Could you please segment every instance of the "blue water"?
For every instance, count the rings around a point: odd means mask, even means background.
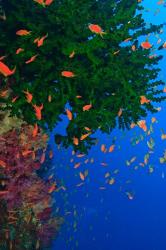
[[[144,250],[166,250],[166,175],[165,164],[160,164],[159,158],[162,157],[166,145],[165,140],[161,140],[161,128],[166,132],[165,103],[159,104],[161,111],[154,115],[149,114],[147,119],[149,127],[152,116],[157,119],[157,123],[153,124],[154,133],[148,136],[139,128],[135,128],[125,132],[115,129],[110,135],[106,135],[98,131],[95,135],[99,141],[97,145],[92,147],[87,156],[80,158],[72,156],[72,149],[57,148],[53,141],[53,134],[56,132],[65,134],[65,130],[68,120],[62,115],[63,121],[55,129],[53,133],[50,142],[54,150],[53,168],[47,175],[54,173],[60,182],[67,189],[55,192],[54,196],[56,201],[55,205],[55,209],[59,208],[58,213],[64,217],[65,221],[60,232],[58,237],[55,241],[52,249],[61,250]],[[166,10],[165,4],[158,6],[156,0],[149,1],[147,0],[142,2],[145,8],[143,14],[147,23],[161,24],[165,22]],[[138,164],[144,160],[144,156],[148,151],[147,141],[152,137],[155,140],[154,153],[150,154],[150,158],[149,162],[144,168]],[[160,51],[164,57],[159,66],[162,70],[160,76],[162,80],[166,81],[166,50]],[[111,153],[104,153],[99,149],[103,143],[108,147],[113,144],[112,141],[115,136],[115,150]],[[82,186],[77,186],[81,181],[78,173],[88,169],[89,173],[87,178]],[[131,138],[144,135],[144,140],[137,145],[131,146]],[[108,171],[115,179],[115,183],[112,185],[107,184],[104,176]],[[126,165],[126,160],[130,160],[135,155],[136,161],[129,166]],[[74,169],[74,164],[81,161],[81,165],[78,169]],[[161,36],[162,40],[166,40],[166,29]],[[154,169],[153,173],[149,173],[149,164]],[[90,159],[87,164],[83,163],[86,159]],[[107,163],[107,166],[101,166],[102,162]],[[156,43],[157,39],[155,37],[151,39]],[[112,173],[118,168],[119,173]],[[127,193],[131,195],[132,199],[129,199]],[[100,187],[106,187],[106,189],[100,189]],[[74,162],[70,162],[72,158]]]

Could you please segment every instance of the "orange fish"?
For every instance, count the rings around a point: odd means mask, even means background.
[[[81,141],[88,137],[91,133],[87,133],[87,134],[82,135],[80,138]]]
[[[119,53],[121,51],[119,50],[116,51],[112,54],[115,55]]]
[[[73,58],[75,54],[74,50],[69,56],[69,58]]]
[[[45,3],[44,0],[35,0],[33,1],[38,3],[44,7],[45,7]]]
[[[75,97],[79,99],[80,98],[82,98],[82,96],[78,95]]]
[[[66,109],[66,113],[69,120],[72,120],[73,114],[72,116],[72,112],[68,109]]]
[[[102,38],[103,34],[106,34],[106,32],[103,32],[102,28],[98,25],[96,24],[91,24],[87,27],[89,27],[90,31],[96,34],[99,34]]]
[[[27,90],[28,91],[23,91],[23,93],[25,93],[28,104],[29,103],[32,101],[33,97],[33,95]]]
[[[0,61],[0,73],[2,74],[6,77],[11,75],[15,73],[16,68],[15,66],[13,70],[10,70],[7,65]]]
[[[51,149],[49,152],[49,158],[52,159],[53,157],[53,151]]]
[[[164,93],[166,93],[166,86],[163,90]]]
[[[142,105],[146,103],[147,104],[151,101],[149,100],[144,96],[140,96],[140,101],[141,105]]]
[[[92,130],[88,127],[84,127],[85,130],[90,131]]]
[[[52,100],[52,96],[50,95],[48,95],[48,102],[51,102]]]
[[[137,122],[138,126],[144,130],[146,133],[147,129],[146,122],[145,120],[141,120]]]
[[[24,49],[23,48],[19,48],[16,50],[16,54],[18,54],[24,51]]]
[[[147,41],[141,43],[141,47],[145,49],[149,49],[153,46]]]
[[[74,137],[73,139],[73,143],[74,145],[78,145],[79,143],[79,142],[78,138]]]
[[[85,154],[80,154],[76,155],[76,157],[81,158],[85,156]]]
[[[1,56],[0,58],[0,62],[1,61],[7,57],[8,56]]]
[[[122,112],[122,108],[120,108],[118,112],[118,117],[120,117],[121,116],[123,111]]]
[[[115,183],[115,179],[113,178],[111,178],[108,183],[109,185],[113,185]]]
[[[45,3],[46,6],[52,5],[50,4],[55,0],[46,0]]]
[[[81,180],[84,181],[85,179],[85,178],[84,174],[80,172],[79,175]]]
[[[87,111],[92,108],[92,104],[88,104],[88,105],[83,106],[83,111]]]
[[[105,144],[102,144],[101,147],[101,151],[103,152],[107,151],[106,150]]]
[[[50,188],[49,187],[48,193],[52,193],[55,189],[56,191],[57,185],[56,187],[56,183],[53,183]]]
[[[18,98],[18,96],[14,96],[16,97],[12,98],[11,102],[14,103]]]
[[[34,128],[32,134],[33,137],[36,137],[38,133],[38,127],[37,122],[34,126]]]
[[[69,71],[63,71],[62,70],[61,75],[68,78],[74,77],[75,75],[73,72]]]
[[[43,164],[45,160],[45,153],[43,151],[43,155],[42,153],[40,160],[40,163]]]
[[[127,42],[131,40],[133,38],[131,37],[130,37],[126,39],[122,42]]]
[[[161,137],[162,140],[165,140],[166,138],[166,134],[162,134]]]
[[[29,149],[22,151],[22,154],[24,157],[34,152],[31,150],[27,150]]]
[[[6,163],[2,160],[0,160],[0,167],[6,168],[4,167],[6,167]]]
[[[42,108],[43,110],[43,104],[40,105],[42,106],[33,105],[33,106],[35,110],[35,114],[37,119],[40,120],[41,120],[42,116],[41,113]]]
[[[36,156],[35,151],[33,151],[32,154],[32,160],[35,160]]]
[[[80,163],[76,163],[74,166],[75,169],[79,167],[80,167],[81,163],[79,162]]]
[[[116,145],[111,145],[109,148],[109,152],[112,152],[114,150],[115,146]]]
[[[46,34],[46,35],[40,38],[35,39],[34,42],[35,44],[36,42],[38,47],[39,47],[43,45],[45,39],[47,38],[48,34]]]
[[[108,164],[104,162],[102,162],[101,165],[104,166],[108,166]]]
[[[15,33],[20,36],[25,36],[30,34],[32,32],[25,29],[20,29],[22,30],[19,30]]]
[[[136,50],[136,46],[134,45],[133,44],[131,48],[133,52],[134,51]]]
[[[38,55],[35,55],[33,56],[28,60],[24,63],[28,64],[34,61]]]
[[[136,124],[132,122],[130,125],[130,128],[134,128],[136,125]]]
[[[151,120],[152,123],[154,123],[158,120],[154,117],[152,117]]]
[[[2,90],[0,93],[0,97],[6,97],[8,93],[8,90]]]

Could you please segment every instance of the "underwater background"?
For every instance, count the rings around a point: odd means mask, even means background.
[[[104,0],[62,0],[27,0],[19,2],[15,0],[2,0],[0,18],[1,39],[0,44],[0,190],[0,208],[3,215],[0,221],[0,250],[16,249],[87,250],[166,250],[166,245],[166,168],[166,120],[165,116],[166,70],[166,1]],[[139,20],[141,12],[144,23]]]

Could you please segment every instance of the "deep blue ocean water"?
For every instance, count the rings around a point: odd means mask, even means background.
[[[59,250],[142,250],[166,250],[166,173],[165,164],[160,163],[159,158],[162,157],[166,146],[165,140],[161,140],[162,129],[166,132],[165,103],[157,105],[161,107],[161,111],[154,115],[148,114],[147,123],[149,128],[151,119],[153,116],[158,120],[153,125],[154,132],[148,136],[139,128],[135,128],[128,131],[120,131],[116,128],[109,136],[98,131],[95,135],[98,140],[98,144],[92,147],[87,156],[80,158],[72,155],[72,149],[57,148],[54,143],[53,136],[55,132],[65,133],[65,129],[68,121],[66,117],[62,115],[63,121],[54,129],[50,142],[54,150],[54,155],[52,167],[48,174],[49,175],[53,173],[59,181],[66,189],[55,193],[55,208],[60,215],[64,216],[65,220],[60,232],[53,245],[52,249]],[[158,5],[156,0],[149,1],[147,0],[142,3],[145,8],[143,12],[144,17],[147,23],[151,23],[158,24],[166,22],[166,3]],[[147,142],[151,138],[155,141],[154,153],[151,153],[147,166],[142,167],[138,164],[144,161],[144,157],[148,152],[148,147]],[[166,53],[164,49],[160,52],[165,56],[158,66],[162,69],[160,76],[162,80],[166,81]],[[103,153],[100,148],[103,143],[108,147],[113,143],[115,139],[115,151],[111,153]],[[80,183],[79,170],[84,171],[88,169],[89,173],[85,183],[81,186],[76,186]],[[104,176],[108,171],[116,182],[112,185],[106,184]],[[145,138],[136,145],[131,145],[132,138],[140,138],[141,135]],[[126,161],[131,159],[136,156],[136,160],[129,166],[126,165]],[[164,25],[164,33],[159,37],[166,41],[166,30]],[[74,164],[81,161],[81,165],[79,169],[74,169]],[[156,43],[157,38],[153,37],[151,41]],[[102,166],[103,161],[108,166]],[[89,159],[88,163],[83,162],[87,159]],[[106,187],[106,189],[99,189],[102,187]]]

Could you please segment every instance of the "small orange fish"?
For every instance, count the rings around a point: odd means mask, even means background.
[[[96,34],[99,34],[102,38],[103,34],[106,34],[106,32],[103,32],[103,30],[99,25],[95,24],[91,24],[87,27],[89,27],[90,31]]]
[[[36,154],[34,150],[32,153],[32,160],[35,160],[36,158]]]
[[[15,33],[20,36],[25,36],[30,34],[32,32],[25,29],[20,29],[22,30],[19,30]]]
[[[119,50],[116,51],[112,54],[115,55],[119,53],[121,51]]]
[[[154,117],[152,117],[151,120],[152,123],[154,123],[158,120]]]
[[[130,37],[126,39],[122,42],[127,42],[131,40],[133,38],[131,37]]]
[[[53,183],[50,188],[49,187],[48,193],[52,193],[55,189],[56,191],[57,185],[56,187],[56,183]]]
[[[81,163],[79,162],[80,163],[76,163],[74,166],[75,169],[80,167]]]
[[[6,97],[8,93],[8,90],[2,90],[0,93],[0,97]]]
[[[92,130],[88,127],[84,127],[85,130],[90,131]]]
[[[87,111],[91,109],[92,108],[92,104],[88,104],[88,105],[83,106],[83,111]]]
[[[16,50],[16,54],[18,54],[24,51],[24,49],[23,48],[19,48]]]
[[[91,133],[87,133],[87,134],[82,135],[80,138],[81,141],[88,137]]]
[[[44,7],[45,7],[45,3],[44,0],[34,0],[34,2],[36,2]]]
[[[104,152],[105,152],[106,148],[105,144],[102,144],[101,147],[101,151]]]
[[[48,102],[51,102],[52,100],[52,96],[50,95],[48,95]]]
[[[72,116],[72,112],[68,109],[66,109],[66,113],[69,120],[72,120],[73,114]]]
[[[110,184],[108,185],[113,185],[115,183],[115,179],[113,178],[111,178],[108,183]]]
[[[141,105],[145,104],[146,102],[146,104],[150,103],[150,100],[148,99],[144,96],[140,96],[140,101]]]
[[[75,97],[79,99],[80,98],[82,98],[82,96],[78,95]]]
[[[52,159],[53,157],[53,151],[51,149],[49,152],[49,158]]]
[[[69,56],[69,58],[73,58],[75,54],[75,51],[73,51]]]
[[[6,168],[4,167],[6,167],[6,163],[2,160],[0,160],[0,167]]]
[[[130,125],[130,128],[134,128],[136,125],[136,124],[132,122]]]
[[[16,68],[15,66],[13,70],[10,70],[7,65],[0,61],[0,73],[2,74],[6,77],[11,75],[15,73]]]
[[[81,171],[79,174],[81,180],[84,181],[85,179],[85,177],[83,173]]]
[[[146,122],[145,120],[141,120],[137,122],[138,126],[144,130],[146,133],[147,129]]]
[[[32,62],[35,61],[35,60],[38,55],[35,55],[33,56],[28,60],[24,63],[28,64]]]
[[[165,140],[166,138],[166,134],[162,134],[161,137],[162,140]]]
[[[22,154],[24,157],[32,153],[34,151],[30,150],[27,149],[27,150],[22,151]]]
[[[109,152],[112,152],[114,150],[115,146],[116,145],[111,145],[109,148]]]
[[[121,116],[123,111],[121,107],[118,112],[118,117],[120,117]]]
[[[32,136],[35,137],[37,136],[38,132],[38,127],[37,122],[34,126],[34,128],[32,132]]]
[[[85,154],[80,154],[76,155],[76,157],[81,158],[85,156]]]
[[[101,165],[104,166],[108,166],[108,164],[104,162],[102,162]]]
[[[35,44],[36,42],[38,47],[39,47],[43,45],[45,39],[47,38],[48,34],[46,34],[46,35],[40,38],[35,39],[34,42]]]
[[[52,5],[50,4],[55,0],[46,0],[45,3],[46,6]]]
[[[69,71],[63,71],[62,70],[61,75],[68,78],[74,77],[75,75],[73,72]]]
[[[33,105],[33,106],[35,110],[35,114],[37,119],[40,120],[41,120],[42,116],[41,113],[42,108],[43,110],[43,104],[40,105],[42,106]]]
[[[11,102],[14,103],[15,103],[18,98],[18,96],[14,96],[16,97],[12,98]]]
[[[153,46],[147,41],[141,43],[141,47],[145,49],[149,49]]]
[[[78,138],[74,137],[73,140],[73,144],[77,146],[79,143],[79,142]]]
[[[166,93],[166,86],[163,90],[164,93]]]
[[[30,104],[33,98],[33,95],[27,90],[28,91],[23,91],[23,93],[25,93],[28,104],[29,102]]]
[[[1,56],[0,58],[0,62],[1,61],[7,57],[8,56]]]
[[[134,51],[136,50],[136,46],[134,45],[133,44],[131,48],[133,52]]]

